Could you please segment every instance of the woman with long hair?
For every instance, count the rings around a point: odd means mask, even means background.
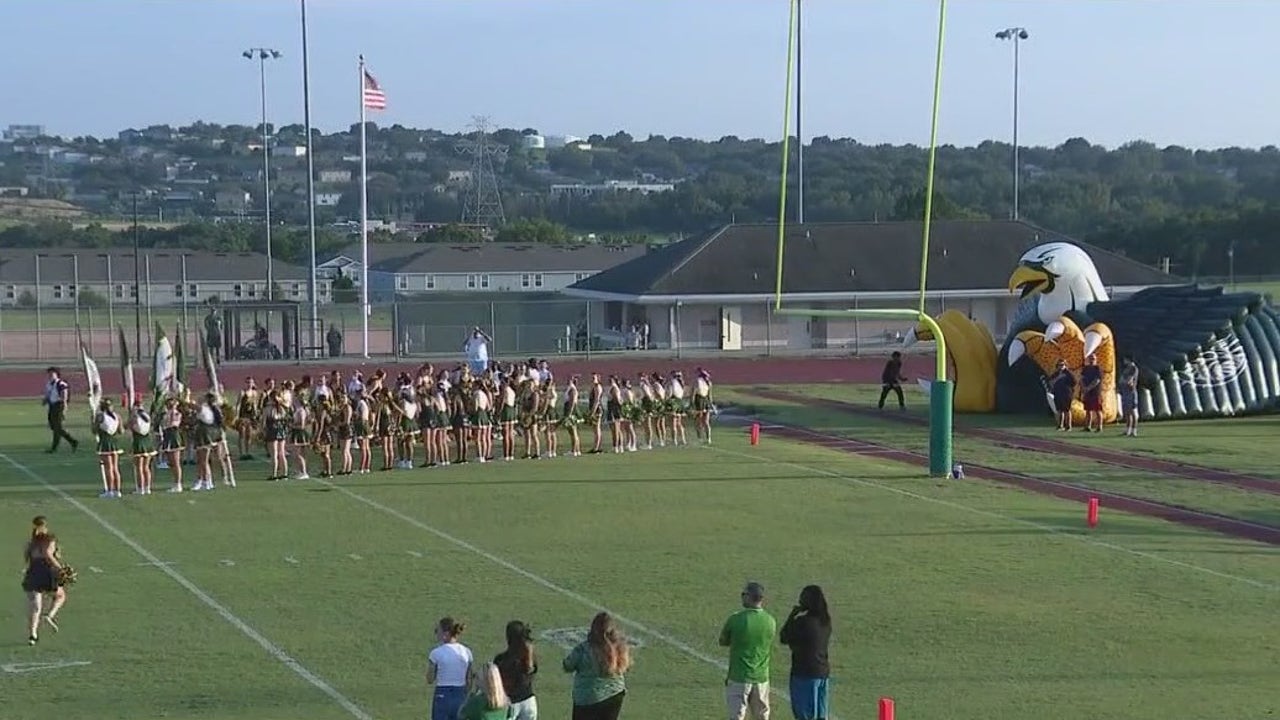
[[[830,670],[828,654],[832,623],[824,593],[818,585],[808,585],[801,591],[797,605],[791,611],[780,632],[780,641],[791,648],[792,660],[790,676],[790,690],[792,710],[796,720],[825,720],[829,717],[828,692]]]
[[[261,393],[257,390],[255,378],[249,377],[245,379],[245,386],[237,401],[236,424],[240,460],[244,461],[253,459],[251,452],[253,437],[259,418],[262,402]]]
[[[477,685],[460,710],[458,716],[458,720],[508,720],[517,716],[511,714],[511,705],[503,684],[503,680],[496,665],[490,663],[483,666],[479,674]]]
[[[380,387],[375,393],[375,433],[382,452],[383,462],[381,470],[385,472],[393,469],[395,434],[395,412],[393,400],[388,390]]]
[[[563,661],[563,670],[574,674],[572,720],[616,720],[619,716],[626,693],[625,675],[631,664],[629,646],[611,615],[603,611],[594,617],[586,640],[575,647]]]
[[[131,453],[134,465],[135,487],[135,494],[148,495],[152,493],[152,462],[156,452],[152,431],[150,415],[143,406],[141,394],[134,399],[130,415],[129,428],[131,435]]]
[[[339,446],[340,468],[337,474],[341,476],[351,475],[353,471],[352,445],[353,441],[353,411],[351,400],[345,393],[336,391],[334,399],[334,415],[333,415],[335,439]]]
[[[431,720],[455,720],[467,698],[467,692],[473,681],[473,656],[471,650],[458,640],[465,629],[465,625],[448,616],[437,622],[434,635],[440,644],[430,652],[426,677],[427,683],[435,686],[431,711]]]
[[[294,477],[298,480],[305,480],[309,479],[306,454],[312,443],[312,415],[308,405],[310,381],[309,376],[304,376],[293,399],[293,404],[289,434],[289,443],[293,449],[295,466],[299,469]]]
[[[563,404],[561,425],[567,430],[570,442],[570,456],[577,457],[581,455],[581,443],[578,426],[582,421],[579,405],[579,390],[577,384],[580,376],[574,375],[570,379],[565,389]]]
[[[271,459],[272,473],[269,479],[274,481],[287,479],[289,470],[286,443],[289,431],[289,418],[288,409],[280,391],[273,389],[268,396],[264,413],[264,435],[267,451]]]
[[[371,440],[375,430],[375,414],[373,401],[363,388],[355,399],[355,406],[352,417],[354,442],[358,443],[360,455],[359,474],[366,474],[370,473],[372,457]]]
[[[505,632],[507,645],[506,649],[494,658],[493,663],[500,672],[502,683],[510,704],[509,720],[537,720],[538,708],[533,685],[533,679],[538,670],[531,628],[522,621],[514,620],[507,624]]]
[[[102,470],[105,488],[100,497],[117,499],[121,497],[120,485],[119,456],[121,452],[117,439],[123,424],[114,409],[110,399],[104,397],[100,402],[98,410],[94,418],[94,430],[97,440],[97,453]]]
[[[58,629],[56,617],[66,600],[66,592],[60,579],[64,567],[58,555],[57,539],[49,530],[44,515],[33,518],[31,534],[24,553],[25,568],[22,586],[27,595],[29,609],[28,624],[29,635],[27,644],[35,646],[38,641],[38,632],[45,595],[53,595],[53,602],[43,619],[56,633]]]
[[[163,410],[161,416],[161,439],[160,450],[173,477],[173,485],[168,492],[179,493],[183,491],[183,472],[181,458],[184,447],[182,439],[182,431],[184,420],[179,399],[175,396],[171,395],[165,398]]]
[[[559,428],[562,422],[562,418],[558,395],[554,382],[550,381],[543,385],[540,390],[542,397],[541,419],[542,423],[546,457],[553,458],[558,457],[558,438]]]
[[[498,415],[502,435],[503,457],[504,461],[511,461],[515,459],[516,424],[518,419],[517,398],[516,388],[512,377],[508,376],[501,379],[500,390],[500,407]]]

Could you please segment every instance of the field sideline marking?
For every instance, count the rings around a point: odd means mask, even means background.
[[[393,508],[325,479],[316,479],[319,483],[338,491],[350,498],[427,532],[445,541],[479,556],[536,584],[588,607],[598,612],[607,612],[619,623],[665,643],[691,657],[722,670],[727,670],[727,662],[711,656],[674,637],[619,614],[604,605],[515,564],[501,557]],[[789,701],[790,697],[787,692],[770,684],[770,693]],[[829,715],[829,720],[839,720],[835,715]]]
[[[146,560],[155,564],[158,569],[211,609],[224,620],[256,643],[270,655],[330,698],[358,720],[373,720],[373,716],[354,703],[323,679],[308,669],[187,578],[179,573],[92,509],[62,489],[53,485],[29,467],[0,451],[0,458],[16,469],[25,474],[93,520],[102,528]]]
[[[769,463],[820,474],[850,483],[878,489],[902,496],[991,518],[1035,528],[1051,535],[1072,539],[1089,544],[1166,564],[1200,572],[1274,592],[1280,592],[1280,585],[1222,572],[1191,563],[1161,556],[1072,532],[1067,529],[1044,524],[974,507],[957,502],[936,498],[888,485],[793,461],[779,460],[762,455],[753,455],[716,446],[703,446],[704,448],[754,461],[764,461]],[[844,453],[848,457],[855,457],[861,453],[852,454]]]

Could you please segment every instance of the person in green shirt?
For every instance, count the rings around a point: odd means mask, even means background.
[[[510,705],[498,667],[491,662],[482,667],[476,689],[469,696],[458,713],[458,720],[507,720]]]
[[[748,582],[741,595],[743,608],[730,616],[720,632],[719,645],[729,648],[729,664],[726,682],[726,700],[729,720],[770,720],[769,686],[771,653],[777,628],[776,619],[763,609],[765,595],[763,586],[757,582]]]
[[[574,674],[572,695],[573,703],[572,720],[616,720],[619,716],[626,691],[625,674],[631,663],[628,643],[609,613],[601,612],[593,619],[586,641],[573,648],[563,663],[564,670]]]

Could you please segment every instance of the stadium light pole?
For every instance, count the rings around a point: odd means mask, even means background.
[[[1012,113],[1013,117],[1012,160],[1013,189],[1012,208],[1012,219],[1016,221],[1020,217],[1019,208],[1020,175],[1019,156],[1019,106],[1020,42],[1029,39],[1029,34],[1026,29],[1019,27],[1012,27],[996,32],[995,37],[1000,40],[1011,41],[1013,46],[1013,102]]]
[[[275,49],[258,47],[248,49],[241,54],[248,60],[257,59],[259,64],[262,136],[264,199],[265,250],[267,259],[267,300],[272,302],[274,285],[272,244],[271,211],[270,206],[271,198],[269,174],[270,170],[269,134],[267,116],[265,73],[265,64],[268,59],[278,59],[283,55]]]
[[[1227,252],[1229,267],[1228,285],[1231,290],[1235,291],[1235,263],[1234,265],[1235,247],[1236,243],[1233,239],[1228,248]]]
[[[134,255],[134,283],[133,287],[135,316],[135,353],[141,353],[141,297],[140,274],[140,242],[138,196],[138,192],[134,191],[132,195],[132,235]]]
[[[797,202],[796,215],[798,224],[803,225],[805,204],[804,193],[805,188],[804,177],[804,138],[802,126],[802,50],[801,39],[803,22],[802,17],[803,0],[797,0],[796,6],[795,61],[795,94],[795,115],[797,146]]]
[[[308,210],[309,254],[308,291],[310,307],[309,332],[309,347],[315,347],[318,343],[317,331],[318,309],[317,284],[316,247],[315,191],[314,182],[314,160],[312,136],[309,67],[307,12],[307,0],[300,0],[300,9],[304,107],[304,123],[306,135],[306,154]]]

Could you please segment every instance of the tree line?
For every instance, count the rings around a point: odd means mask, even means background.
[[[1111,150],[1076,137],[1057,146],[1021,149],[1021,219],[1155,264],[1167,257],[1174,272],[1186,275],[1226,275],[1232,262],[1252,274],[1280,273],[1280,165],[1278,148],[1197,150],[1136,141]],[[694,234],[725,223],[777,221],[780,142],[732,137],[711,141],[653,135],[641,140],[621,131],[550,149],[531,147],[525,138],[536,130],[499,129],[486,139],[509,147],[507,159],[496,168],[510,227],[496,229],[498,239],[537,242],[565,242],[589,233],[610,242]],[[853,139],[823,137],[805,142],[805,219],[814,222],[918,219],[923,214],[921,193],[927,157],[918,146],[866,145]],[[443,222],[460,219],[469,187],[453,177],[470,167],[457,149],[459,142],[477,137],[395,126],[380,128],[370,124],[370,208],[377,218]],[[975,147],[939,147],[934,212],[936,218],[1008,218],[1012,203],[1011,146],[990,140]],[[201,124],[176,131],[169,145],[218,178],[237,178],[237,186],[255,194],[261,185],[247,174],[259,161],[235,150],[236,144],[254,141],[257,131],[251,127]],[[160,163],[124,161],[125,139],[64,141],[108,157],[82,171],[115,189],[162,182]],[[170,231],[148,231],[143,242],[203,249],[257,249],[261,226],[195,223]],[[550,184],[631,179],[674,182],[673,191],[656,193],[616,192],[581,196],[549,194]],[[340,165],[356,151],[358,126],[347,131],[314,137],[317,169]],[[273,202],[273,212],[290,226],[305,220],[305,197],[283,188]],[[27,227],[0,232],[0,246],[48,246],[51,228]],[[91,228],[68,234],[61,228],[53,245],[99,245],[114,242],[104,230]],[[337,208],[324,208],[321,221],[357,215],[355,184],[348,184]],[[279,257],[292,257],[306,243],[305,232],[282,229],[276,233]],[[466,242],[478,237],[472,229],[456,226],[427,234],[420,240]],[[273,129],[276,144],[304,141],[300,126]],[[320,245],[338,247],[351,238],[326,231]],[[794,171],[787,217],[795,217]]]

